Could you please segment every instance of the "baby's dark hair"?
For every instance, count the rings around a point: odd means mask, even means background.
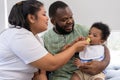
[[[110,30],[108,25],[101,22],[97,22],[95,23],[90,27],[93,28],[94,27],[101,30],[102,34],[102,40],[105,40],[105,42],[110,34]]]
[[[64,9],[65,8],[69,6],[65,3],[61,1],[57,1],[53,3],[52,3],[49,8],[49,17],[51,18],[55,16],[56,14],[57,9],[62,8]]]

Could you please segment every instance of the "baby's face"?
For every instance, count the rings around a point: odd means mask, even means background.
[[[90,44],[102,44],[103,42],[102,38],[102,34],[101,30],[98,29],[94,27],[92,27],[89,32],[89,35],[87,36],[89,36],[91,40]]]

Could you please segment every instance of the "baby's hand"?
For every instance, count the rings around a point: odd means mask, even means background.
[[[79,58],[75,58],[74,63],[77,67],[78,68],[84,64],[80,61],[80,59]]]

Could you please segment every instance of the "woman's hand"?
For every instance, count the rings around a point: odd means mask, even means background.
[[[76,39],[70,44],[65,45],[62,49],[62,51],[70,47],[74,44],[80,41],[85,41],[85,37],[79,36],[81,37],[79,37]],[[85,47],[81,47],[81,51],[80,49],[81,52],[84,48]]]

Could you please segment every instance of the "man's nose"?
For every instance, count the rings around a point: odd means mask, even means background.
[[[68,25],[69,24],[73,22],[73,19],[69,18],[67,21]]]

